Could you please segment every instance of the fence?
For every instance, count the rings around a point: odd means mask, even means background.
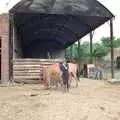
[[[88,74],[88,78],[92,79],[101,80],[106,80],[104,79],[108,80],[111,79],[111,61],[109,60],[93,60],[93,63],[91,63],[95,66],[90,67],[88,67],[92,65],[89,63],[89,59],[82,59],[79,61],[76,62],[81,64],[80,65],[81,77],[84,77],[83,73],[84,74],[83,70],[84,66],[84,64],[87,64],[88,68],[88,72],[87,70]],[[120,68],[117,67],[118,65],[116,61],[114,61],[114,69],[115,79],[120,80]]]

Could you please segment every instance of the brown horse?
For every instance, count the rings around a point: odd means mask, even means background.
[[[56,64],[53,64],[47,67],[44,67],[43,70],[44,86],[45,84],[46,89],[51,88],[52,85],[55,85],[57,88],[59,84],[62,88],[63,85],[63,82],[61,74],[60,65],[59,63],[54,63]],[[78,75],[78,65],[73,63],[68,63],[69,69],[68,68],[69,76],[69,87],[74,80],[76,83],[76,88],[78,85],[78,78],[79,80]]]

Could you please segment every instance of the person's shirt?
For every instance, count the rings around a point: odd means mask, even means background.
[[[63,72],[67,72],[69,67],[68,64],[64,64],[64,62],[61,66],[61,71]]]
[[[63,65],[66,71],[67,69],[68,71],[68,64],[64,64],[63,62]]]

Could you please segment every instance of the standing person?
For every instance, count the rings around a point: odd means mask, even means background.
[[[87,64],[84,64],[84,77],[87,78],[88,78],[88,71]]]
[[[68,72],[69,67],[66,61],[64,62],[60,65],[60,70],[62,71],[62,75],[60,76],[62,76],[63,84],[66,89],[67,86],[67,91],[69,91],[69,70]]]

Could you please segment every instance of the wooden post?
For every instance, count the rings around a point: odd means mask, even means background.
[[[73,45],[71,45],[70,50],[70,60],[72,60],[73,54]]]
[[[67,48],[64,50],[65,54],[65,60],[67,57]]]
[[[90,64],[94,63],[93,62],[93,55],[92,57],[93,51],[93,34],[94,33],[90,32]]]
[[[78,59],[80,62],[80,40],[78,40]]]
[[[111,77],[113,80],[115,76],[114,75],[114,56],[113,43],[113,19],[111,19],[110,22],[110,33],[111,47]]]
[[[78,64],[79,70],[78,71],[80,76],[80,58],[81,60],[80,56],[81,58],[80,53],[80,40],[78,40]]]
[[[9,47],[10,45],[9,50],[9,60],[10,58],[9,63],[10,70],[9,71],[10,81],[13,82],[13,36],[14,38],[13,34],[14,30],[13,32],[14,22],[13,23],[14,19],[14,15],[10,13],[9,14]]]

